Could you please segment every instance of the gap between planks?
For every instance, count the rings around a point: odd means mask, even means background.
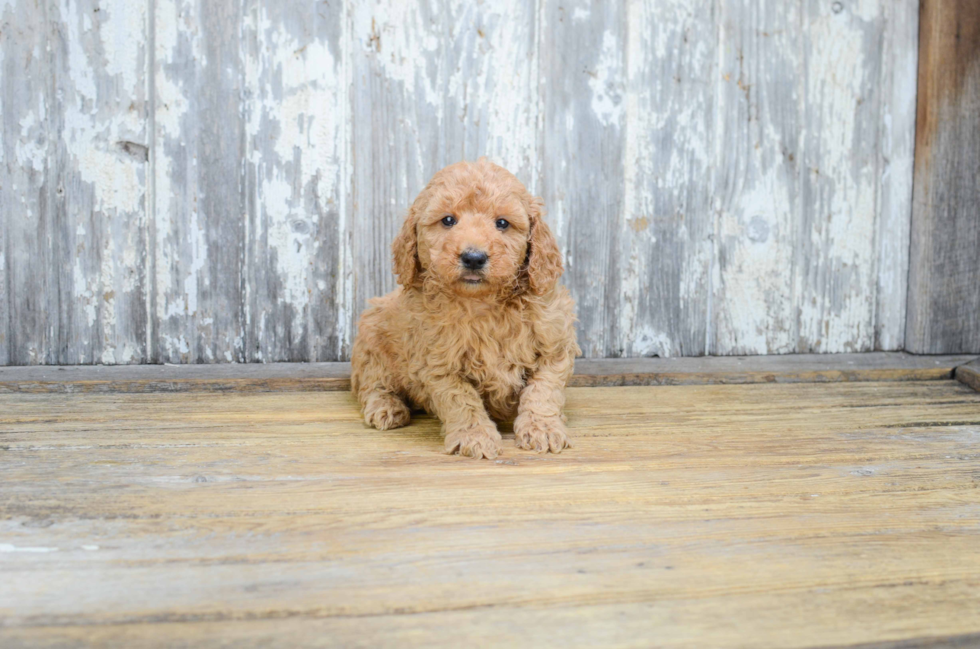
[[[853,354],[824,354],[730,357],[649,358],[627,359],[578,359],[568,387],[781,383],[808,383],[874,381],[910,381],[956,379],[980,391],[980,359],[973,355],[923,356],[899,352],[872,352]],[[282,391],[344,391],[350,389],[350,364],[345,362],[305,363],[91,366],[21,366],[0,368],[0,393],[116,393],[211,391],[269,392]]]

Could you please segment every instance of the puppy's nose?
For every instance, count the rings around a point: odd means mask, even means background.
[[[464,267],[470,270],[480,270],[485,266],[488,259],[487,253],[472,249],[467,249],[460,255],[460,259]]]

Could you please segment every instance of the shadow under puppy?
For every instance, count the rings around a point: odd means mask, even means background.
[[[543,205],[510,172],[482,158],[475,163],[461,162],[440,170],[415,200],[393,245],[395,271],[401,287],[383,297],[373,299],[361,317],[352,355],[352,385],[367,423],[383,431],[410,423],[410,404],[434,414],[442,421],[446,451],[476,458],[496,458],[502,442],[494,421],[512,421],[518,448],[557,453],[570,446],[562,412],[565,386],[579,352],[574,331],[574,304],[566,288],[557,284],[562,271],[560,252],[543,217]]]

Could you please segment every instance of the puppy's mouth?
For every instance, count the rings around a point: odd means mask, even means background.
[[[460,277],[460,281],[465,284],[470,285],[477,285],[482,284],[485,280],[484,276],[473,273],[466,273]]]

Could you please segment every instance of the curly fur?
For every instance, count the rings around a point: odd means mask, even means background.
[[[574,333],[574,304],[566,289],[557,283],[562,271],[561,255],[543,216],[543,205],[507,170],[484,160],[453,164],[437,173],[413,203],[393,244],[394,266],[400,288],[372,301],[361,317],[352,355],[352,385],[367,423],[382,430],[406,425],[410,420],[410,407],[422,408],[441,419],[446,451],[477,458],[496,458],[502,442],[494,421],[513,421],[516,445],[524,449],[557,453],[570,445],[563,419],[564,389],[579,350]],[[466,248],[485,251],[489,258],[478,283],[463,280],[475,274],[460,264],[460,255]],[[503,216],[511,225],[502,232],[494,223]],[[452,214],[459,222],[448,228],[441,219]]]

